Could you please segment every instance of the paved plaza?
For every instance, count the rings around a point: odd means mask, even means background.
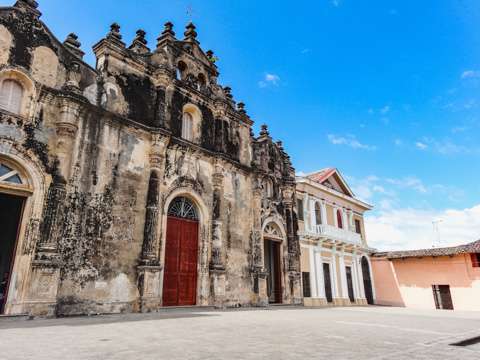
[[[451,344],[480,336],[480,313],[437,312],[377,307],[361,308],[326,308],[322,309],[280,308],[252,310],[208,311],[182,309],[150,314],[135,314],[44,320],[0,320],[0,358],[4,360],[19,359],[53,360],[60,359],[169,359],[360,359],[480,359],[480,343],[464,347],[452,346]]]

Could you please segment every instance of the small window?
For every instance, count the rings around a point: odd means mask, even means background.
[[[193,140],[193,117],[189,112],[185,112],[183,115],[182,124],[182,138],[186,140],[191,141]]]
[[[479,268],[480,268],[480,253],[472,253],[471,255],[472,267]]]
[[[20,114],[23,95],[24,89],[17,81],[8,79],[1,83],[0,94],[0,107],[8,111],[16,114]]]
[[[303,200],[301,199],[297,199],[297,206],[298,216],[298,220],[303,221],[304,221],[304,211]]]
[[[360,220],[356,219],[355,220],[355,230],[357,234],[362,234],[361,229],[361,224]]]
[[[322,213],[321,206],[318,202],[316,203],[315,204],[315,216],[317,226],[322,224]]]
[[[340,209],[338,209],[337,212],[337,224],[338,228],[343,229],[343,226],[342,213]]]
[[[308,272],[302,272],[303,293],[303,296],[306,298],[310,298],[311,296],[310,277],[310,273]]]
[[[5,165],[0,163],[0,182],[5,182],[20,185],[22,184],[22,181],[17,171]]]

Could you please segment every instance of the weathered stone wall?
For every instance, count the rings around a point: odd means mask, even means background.
[[[188,196],[200,212],[199,252],[197,305],[246,306],[267,304],[263,258],[263,233],[270,222],[278,225],[282,242],[283,302],[300,303],[298,236],[294,206],[294,170],[280,143],[273,142],[265,128],[258,139],[251,134],[252,123],[241,103],[234,102],[230,88],[217,85],[218,72],[210,52],[204,53],[199,46],[194,25],[188,25],[184,40],[176,40],[171,23],[166,24],[155,51],[150,51],[141,29],[129,48],[122,41],[119,25],[113,24],[106,37],[93,47],[98,60],[96,70],[82,61],[83,52],[75,34],[71,34],[61,44],[39,19],[40,15],[36,2],[23,0],[16,3],[14,7],[0,9],[0,87],[2,79],[13,79],[21,84],[24,94],[21,113],[13,114],[0,109],[0,159],[16,159],[19,168],[32,169],[28,174],[30,195],[26,198],[27,209],[20,232],[19,242],[25,256],[15,262],[15,290],[7,302],[7,312],[63,315],[106,312],[151,311],[162,305],[162,288],[168,204],[176,196]],[[182,139],[182,120],[186,111],[195,118],[192,141]]]

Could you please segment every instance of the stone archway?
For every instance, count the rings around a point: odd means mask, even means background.
[[[199,221],[198,212],[194,204],[187,197],[178,197],[173,199],[169,206],[166,233],[164,270],[163,291],[163,306],[179,306],[196,305],[197,293],[198,263],[199,231]]]
[[[264,265],[266,272],[266,294],[269,303],[275,304],[279,304],[283,302],[284,284],[285,280],[284,275],[283,263],[284,251],[283,247],[286,236],[281,223],[276,219],[267,219],[263,228],[263,241]]]
[[[163,299],[163,293],[165,276],[165,263],[168,258],[167,251],[167,237],[169,221],[169,210],[175,199],[184,198],[192,204],[195,208],[198,226],[197,243],[197,265],[196,296],[195,305],[208,305],[210,292],[209,266],[208,265],[210,249],[210,245],[208,240],[211,235],[211,228],[210,215],[207,206],[200,195],[193,189],[189,187],[178,187],[167,193],[168,195],[164,198],[163,205],[161,227],[160,253],[160,262],[163,268],[160,273],[160,289],[162,289],[162,293],[160,297]]]
[[[6,247],[2,253],[0,281],[2,282],[2,298],[0,302],[1,312],[5,314],[14,314],[27,313],[31,310],[26,306],[27,300],[33,307],[37,301],[44,303],[55,302],[55,296],[48,296],[52,293],[56,294],[55,290],[49,289],[35,298],[31,292],[37,281],[31,267],[36,240],[39,234],[40,221],[43,205],[45,184],[44,182],[45,176],[39,165],[19,151],[9,140],[1,139],[3,142],[0,147],[0,217],[3,221],[2,228]]]

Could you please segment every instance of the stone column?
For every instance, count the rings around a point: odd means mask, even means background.
[[[159,257],[161,244],[160,245],[161,224],[162,214],[161,212],[162,206],[160,194],[165,168],[165,155],[168,138],[158,134],[152,136],[152,145],[149,159],[150,165],[150,172],[146,203],[144,235],[141,254],[139,264],[137,268],[138,278],[138,286],[140,297],[140,311],[147,312],[158,309],[161,305],[161,296],[162,292],[160,287],[161,281],[160,277],[162,272],[163,267],[161,266]]]
[[[213,202],[212,225],[212,242],[210,270],[212,289],[214,302],[216,306],[223,306],[225,299],[225,270],[223,248],[224,248],[223,235],[222,209],[224,190],[223,181],[224,183],[223,167],[221,161],[216,161],[213,177]]]
[[[60,106],[60,120],[55,124],[56,128],[57,141],[56,146],[56,155],[58,159],[58,175],[62,177],[68,182],[70,178],[74,154],[75,144],[78,128],[80,113],[80,106],[69,98],[62,98]]]
[[[252,265],[251,271],[254,285],[253,287],[255,299],[255,303],[259,306],[268,306],[269,302],[267,291],[267,274],[264,265],[264,246],[262,233],[261,212],[262,192],[260,187],[258,181],[254,180],[252,197],[253,217],[253,227],[251,235],[251,251],[252,257],[251,261]]]
[[[302,304],[301,283],[300,260],[300,247],[298,235],[298,220],[294,215],[293,205],[294,193],[295,190],[294,185],[283,188],[283,204],[285,208],[285,219],[287,226],[287,237],[288,259],[288,277],[290,285],[290,295],[293,304]]]

